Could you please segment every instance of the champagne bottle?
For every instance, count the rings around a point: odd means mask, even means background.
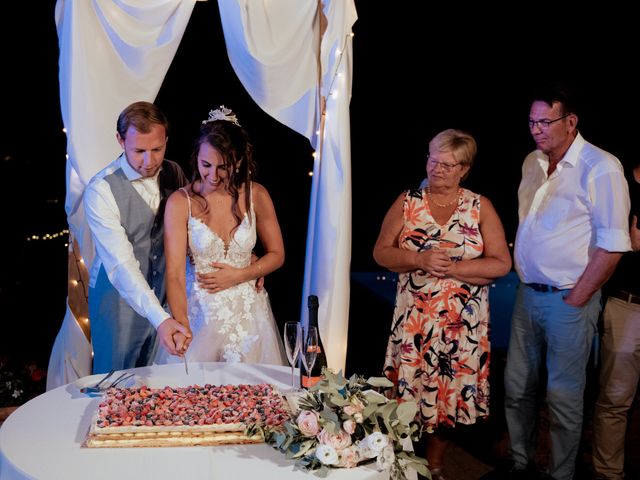
[[[317,327],[318,333],[318,343],[316,360],[308,376],[307,376],[303,366],[300,371],[301,375],[301,384],[303,388],[309,388],[319,381],[322,373],[323,368],[327,367],[327,360],[320,334],[320,330],[318,324],[318,297],[315,295],[308,295],[308,325]],[[303,348],[307,348],[306,347],[303,339]]]

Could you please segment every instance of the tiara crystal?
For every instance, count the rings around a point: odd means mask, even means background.
[[[217,120],[223,120],[231,122],[240,127],[240,125],[235,114],[232,110],[228,108],[223,105],[221,105],[218,109],[210,110],[208,119],[202,121],[202,125]]]

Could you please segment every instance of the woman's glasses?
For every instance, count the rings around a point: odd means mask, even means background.
[[[460,163],[456,163],[452,164],[439,161],[436,160],[431,157],[428,157],[427,162],[428,166],[433,169],[438,168],[436,167],[441,167],[444,172],[449,173],[456,167],[461,164]]]

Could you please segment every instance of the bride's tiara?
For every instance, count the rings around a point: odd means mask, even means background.
[[[217,109],[209,111],[209,118],[202,121],[202,125],[217,120],[223,120],[231,122],[240,127],[240,125],[237,119],[236,115],[232,110],[228,108],[222,105]]]

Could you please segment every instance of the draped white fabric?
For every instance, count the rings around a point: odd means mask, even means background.
[[[62,325],[58,333],[51,353],[46,385],[47,390],[63,385],[78,378],[91,374],[91,346],[87,340],[83,332],[79,326],[71,310],[67,308]]]
[[[115,137],[116,119],[123,108],[134,101],[155,99],[185,30],[196,0],[58,0],[56,7],[56,21],[60,46],[59,73],[62,116],[67,133],[67,193],[65,205],[70,231],[79,242],[82,256],[89,270],[94,256],[94,249],[86,223],[82,206],[82,194],[90,178],[116,157],[121,151]],[[84,376],[91,372],[91,349],[68,307],[65,318],[52,350],[49,366],[47,387],[51,388],[75,380],[75,375]]]
[[[318,295],[320,303],[319,324],[330,368],[345,370],[349,305],[349,279],[351,236],[351,172],[349,114],[352,62],[351,28],[357,17],[353,0],[325,0],[322,8],[329,24],[321,39],[321,86],[318,85],[318,61],[317,57],[320,25],[316,18],[317,0],[279,0],[275,3],[250,0],[220,0],[219,4],[228,53],[233,68],[246,89],[259,106],[273,117],[308,138],[321,155],[315,161],[309,217],[303,298],[301,314],[303,323],[307,322],[306,296],[311,293]],[[316,135],[320,122],[319,91],[327,100],[327,117],[324,135]]]
[[[324,0],[323,8],[329,24],[321,43],[321,94],[327,97],[327,126],[320,146],[316,132],[319,124],[317,55],[319,38],[316,10],[317,0],[218,0],[229,56],[236,72],[251,97],[271,116],[309,138],[315,148],[324,152],[321,160],[315,159],[303,296],[316,293],[320,299],[319,320],[330,366],[337,369],[344,368],[348,327],[351,208],[349,122],[349,103],[351,92],[351,27],[357,18],[353,0]],[[133,101],[155,99],[184,32],[196,0],[57,0],[56,17],[60,48],[60,88],[62,116],[67,133],[67,196],[65,204],[70,230],[79,243],[86,265],[90,269],[94,253],[82,206],[82,194],[90,178],[121,152],[115,138],[115,122],[120,111]],[[90,349],[69,309],[53,349],[49,365],[50,389],[91,372]],[[70,367],[68,351],[74,351],[74,363]],[[303,322],[307,316],[305,300],[302,310]]]

